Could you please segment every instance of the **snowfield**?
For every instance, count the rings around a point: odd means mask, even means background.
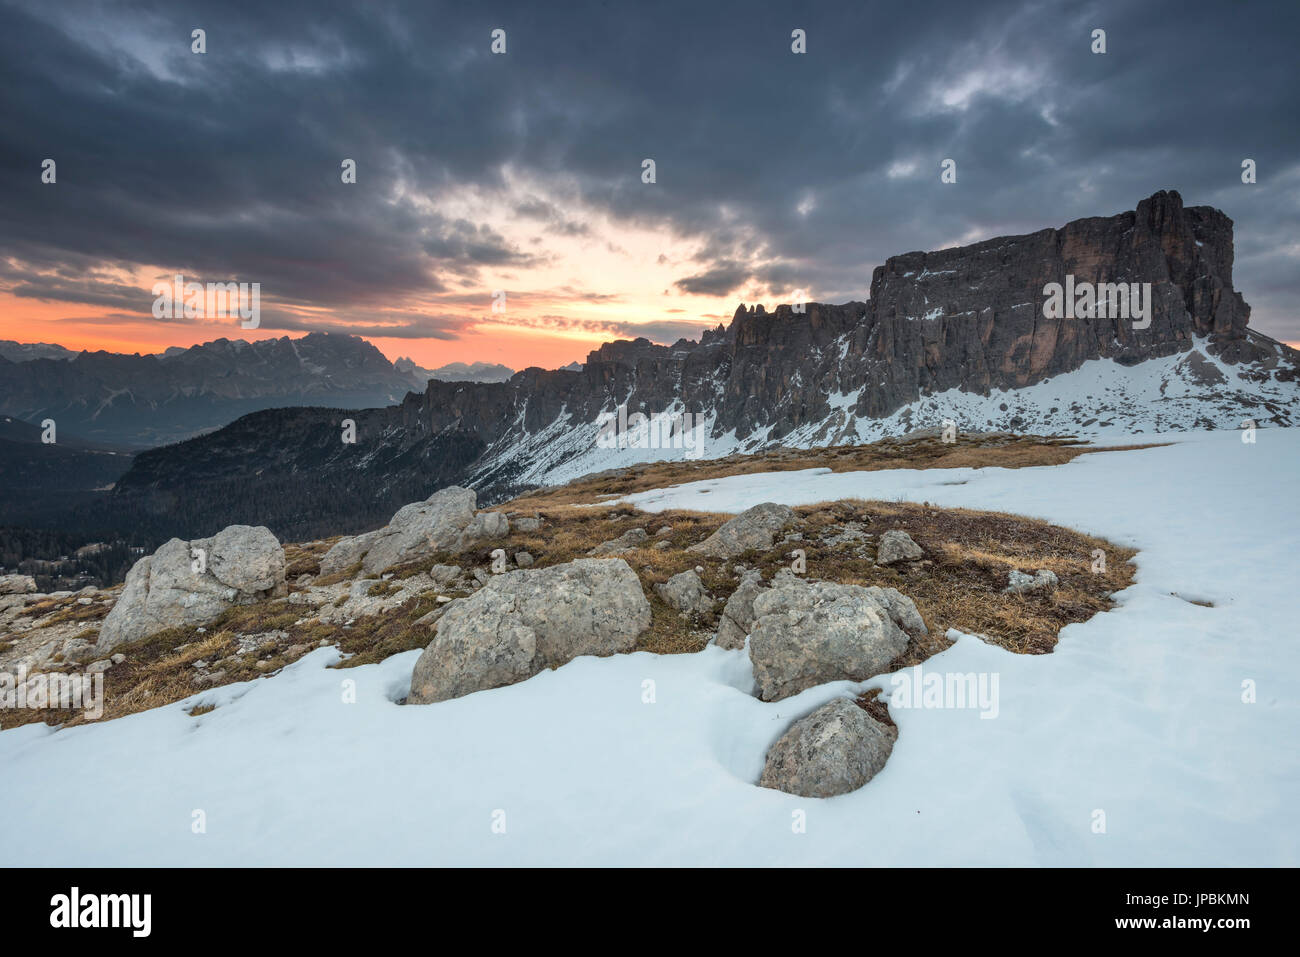
[[[721,457],[777,447],[809,448],[837,444],[863,444],[925,428],[939,429],[945,419],[952,419],[961,433],[998,431],[1097,438],[1114,445],[1135,435],[1193,430],[1238,429],[1246,420],[1286,427],[1300,419],[1300,383],[1258,363],[1229,364],[1211,354],[1206,340],[1196,340],[1190,350],[1128,366],[1108,359],[1088,360],[1076,369],[1023,388],[992,391],[988,396],[956,389],[926,395],[881,419],[854,415],[862,390],[828,394],[829,414],[774,438],[772,426],[760,428],[742,438],[733,430],[714,435],[718,419],[706,400],[700,409],[686,406],[679,397],[665,409],[645,409],[654,425],[626,431],[618,448],[603,448],[598,441],[599,425],[562,410],[548,426],[532,433],[523,430],[524,414],[484,455],[473,479],[489,479],[498,469],[517,470],[516,481],[527,484],[561,484],[592,473],[642,462]],[[676,441],[677,448],[660,447],[650,436],[667,432],[673,416],[690,415],[694,432]],[[714,381],[713,390],[719,397],[726,386]]]
[[[1054,655],[1017,656],[968,635],[924,665],[925,671],[998,674],[998,717],[984,720],[976,709],[891,709],[901,733],[885,769],[860,791],[821,801],[755,787],[768,746],[796,719],[832,697],[891,682],[833,683],[770,705],[751,698],[748,656],[711,647],[697,655],[584,658],[520,684],[430,706],[401,707],[417,651],[353,670],[326,669],[339,653],[321,648],[273,678],[209,691],[167,708],[60,732],[32,725],[0,733],[0,819],[5,820],[4,863],[15,865],[509,864],[700,865],[1300,865],[1300,717],[1295,555],[1300,541],[1300,429],[1270,429],[1246,445],[1237,432],[1178,433],[1165,448],[1081,456],[1065,466],[1014,470],[903,470],[831,474],[823,470],[746,475],[643,493],[627,499],[650,511],[680,507],[735,512],[762,501],[803,504],[852,496],[1018,512],[1078,528],[1139,549],[1136,584],[1117,596],[1118,608],[1066,629]],[[199,701],[219,707],[198,718],[184,712]],[[356,704],[342,701],[348,681],[356,682]],[[1243,702],[1244,682],[1254,682],[1255,702]],[[194,833],[195,811],[205,815],[206,833]]]

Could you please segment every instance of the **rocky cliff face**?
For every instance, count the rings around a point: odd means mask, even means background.
[[[881,420],[924,398],[953,390],[976,395],[1027,388],[1078,369],[1091,360],[1112,360],[1123,367],[1191,351],[1200,342],[1207,353],[1226,363],[1264,363],[1278,381],[1294,381],[1294,353],[1247,331],[1249,308],[1232,286],[1233,222],[1219,210],[1184,206],[1177,192],[1160,192],[1141,202],[1135,211],[1071,222],[1064,227],[933,252],[915,252],[893,257],[873,272],[869,300],[838,305],[738,309],[729,327],[668,347],[643,341],[610,343],[591,353],[581,373],[525,371],[503,384],[477,385],[431,382],[425,394],[408,398],[408,418],[434,430],[468,429],[488,443],[487,473],[510,463],[510,447],[544,455],[528,438],[584,425],[593,433],[598,415],[626,402],[628,409],[656,413],[674,409],[703,414],[713,439],[730,438],[741,445],[778,442],[795,433],[814,441],[848,437],[853,420]],[[1126,318],[1046,318],[1044,286],[1068,281],[1075,283],[1150,283],[1149,325]]]
[[[499,383],[430,381],[424,394],[408,394],[400,406],[358,414],[358,445],[341,451],[329,425],[319,443],[305,443],[262,419],[255,433],[287,436],[264,450],[241,424],[141,458],[121,484],[123,491],[175,489],[200,459],[206,476],[222,474],[222,461],[238,462],[240,472],[263,468],[260,484],[280,475],[301,482],[325,467],[336,477],[357,470],[387,489],[418,462],[426,480],[472,484],[489,503],[529,485],[557,481],[635,460],[681,457],[681,448],[598,448],[599,418],[621,406],[650,415],[696,415],[708,457],[770,446],[862,442],[953,418],[962,431],[999,429],[1086,434],[1113,427],[1133,432],[1238,426],[1243,419],[1286,425],[1300,418],[1296,352],[1247,330],[1249,308],[1232,286],[1233,222],[1216,209],[1184,206],[1177,192],[1158,192],[1129,212],[958,248],[894,256],[873,272],[869,300],[844,304],[738,308],[730,324],[666,347],[642,339],[609,343],[592,352],[580,371],[527,369]],[[1148,322],[1124,318],[1048,318],[1043,310],[1047,283],[1150,283]],[[458,466],[431,463],[454,446]],[[242,513],[224,520],[253,522],[258,516]]]

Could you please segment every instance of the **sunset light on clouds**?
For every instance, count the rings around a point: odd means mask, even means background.
[[[4,104],[5,164],[28,172],[4,177],[0,239],[0,338],[143,354],[223,337],[253,339],[325,331],[363,335],[391,359],[406,355],[428,368],[456,360],[559,367],[609,339],[643,336],[665,344],[729,321],[739,303],[866,300],[873,268],[895,253],[967,243],[1130,207],[1136,198],[1175,182],[1189,201],[1223,207],[1237,223],[1236,275],[1260,332],[1299,341],[1296,170],[1284,127],[1258,128],[1214,86],[1181,74],[1176,89],[1163,82],[1175,52],[1152,47],[1106,85],[1133,129],[1099,135],[1113,113],[1088,80],[1097,65],[1058,34],[1053,14],[1018,6],[1015,20],[959,5],[938,18],[916,12],[876,23],[867,11],[811,11],[801,23],[823,54],[771,71],[761,61],[782,53],[789,26],[781,10],[611,11],[580,5],[561,14],[521,6],[502,11],[516,39],[504,56],[488,49],[495,20],[440,16],[437,4],[369,13],[286,8],[273,18],[237,8],[149,11],[26,5],[27,43],[1,39],[6,88],[28,91]],[[180,274],[193,281],[260,283],[262,320],[254,330],[222,317],[158,320],[151,315],[152,285]],[[1205,147],[1186,111],[1191,102],[1244,129],[1218,134],[1245,143],[1269,175],[1247,190],[1195,153]],[[942,159],[963,156],[960,186],[936,190]],[[180,42],[200,20],[208,25],[208,50],[199,57]],[[1119,165],[1109,149],[1119,135],[1134,161]],[[57,161],[57,184],[41,181],[45,160]],[[1145,161],[1157,128],[1162,161]],[[1261,79],[1259,97],[1288,95]],[[355,183],[339,175],[347,159],[356,162]],[[653,183],[641,177],[647,158],[657,165]],[[1180,136],[1187,149],[1167,158]]]

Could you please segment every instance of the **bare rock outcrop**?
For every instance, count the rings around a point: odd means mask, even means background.
[[[432,551],[451,548],[457,545],[463,533],[475,518],[476,493],[472,489],[451,486],[437,491],[423,502],[407,504],[394,514],[388,525],[373,531],[340,540],[322,558],[320,564],[322,575],[337,574],[360,562],[364,573],[374,575],[393,565],[417,558]]]
[[[211,538],[189,541],[171,539],[150,556],[140,559],[128,572],[122,594],[102,624],[96,650],[102,655],[122,643],[133,641],[167,628],[210,623],[232,606],[286,594],[284,548],[265,526],[231,525]]]
[[[904,561],[910,561],[922,558],[924,553],[921,547],[904,531],[895,529],[883,533],[878,541],[876,563],[882,565],[889,565]]]
[[[587,554],[597,557],[622,554],[642,546],[649,536],[644,528],[637,527],[630,529],[615,539],[604,542],[591,549]]]
[[[33,577],[19,574],[0,575],[0,595],[13,595],[33,593],[37,591],[37,586]]]
[[[415,663],[408,704],[432,703],[525,680],[546,668],[561,665],[581,655],[605,656],[634,650],[638,636],[650,626],[651,611],[637,576],[624,559],[581,559],[540,569],[523,569],[492,576],[477,593],[451,604],[437,623],[437,634]]]
[[[863,786],[884,767],[897,737],[897,728],[876,719],[851,701],[840,698],[827,703],[799,720],[769,749],[759,785],[804,797],[825,798],[850,792]]]
[[[659,583],[654,586],[656,593],[669,605],[684,615],[700,617],[712,611],[716,604],[716,599],[711,595],[694,569],[689,569],[670,577],[666,583]]]
[[[751,549],[764,550],[771,548],[778,533],[795,520],[794,511],[787,506],[774,503],[761,503],[730,519],[704,540],[688,548],[687,551],[717,558],[733,558]]]
[[[772,588],[762,591],[753,600],[754,621],[750,635],[749,652],[760,699],[774,702],[824,682],[838,680],[863,680],[880,673],[908,646],[909,630],[923,634],[925,625],[911,600],[892,589],[805,581],[791,574],[774,577]]]
[[[761,575],[756,570],[745,573],[740,584],[728,599],[720,619],[715,644],[726,649],[742,649],[755,620],[754,600],[763,590]]]

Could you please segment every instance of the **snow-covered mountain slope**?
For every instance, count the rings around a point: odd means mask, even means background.
[[[892,682],[832,683],[770,705],[750,696],[752,677],[746,653],[710,648],[697,655],[585,657],[516,685],[429,706],[401,707],[418,651],[347,671],[327,669],[338,652],[321,648],[271,679],[228,686],[155,711],[58,732],[33,724],[0,733],[0,817],[7,822],[5,861],[21,865],[447,864],[1300,865],[1300,755],[1293,743],[1300,717],[1300,649],[1294,627],[1295,548],[1300,538],[1300,429],[1262,429],[1252,445],[1230,432],[1144,436],[1174,443],[1164,447],[1081,456],[1063,466],[1019,469],[751,474],[634,495],[642,508],[690,507],[737,511],[762,500],[799,504],[850,496],[1013,511],[1088,530],[1137,549],[1137,577],[1112,610],[1065,629],[1053,655],[1020,657],[969,636],[925,663],[926,670],[999,675],[998,714],[989,721],[974,710],[893,708],[900,735],[884,771],[859,791],[823,801],[756,787],[766,750],[792,721],[832,697]],[[185,712],[199,702],[218,707],[196,718]],[[191,829],[198,810],[206,815],[206,833]],[[344,703],[348,681],[356,681],[356,704]]]
[[[513,472],[520,484],[561,484],[583,475],[640,462],[721,457],[776,447],[806,447],[865,443],[926,428],[939,428],[950,418],[959,432],[1001,431],[1098,437],[1184,430],[1239,429],[1248,421],[1278,425],[1300,424],[1300,384],[1288,365],[1263,362],[1229,363],[1212,355],[1203,339],[1187,351],[1126,366],[1111,359],[1088,360],[1079,368],[1030,386],[982,395],[955,389],[924,397],[881,419],[853,414],[861,392],[829,395],[830,415],[775,437],[770,425],[739,438],[734,430],[714,437],[715,419],[678,401],[658,412],[641,429],[628,429],[615,446],[600,442],[601,422],[563,412],[549,425],[530,434],[522,428],[523,415],[509,435],[488,448],[471,474],[471,483],[484,484],[500,473]],[[672,417],[688,413],[695,427],[679,439],[670,427]],[[611,402],[604,412],[616,415],[617,405]],[[1284,357],[1282,347],[1274,347],[1279,360]]]

